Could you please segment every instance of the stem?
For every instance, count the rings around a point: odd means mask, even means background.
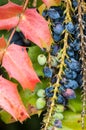
[[[32,5],[34,6],[32,7],[36,7],[37,3],[37,0],[34,0]]]
[[[79,3],[78,8],[78,18],[80,33],[81,47],[80,57],[81,56],[82,63],[82,67],[83,81],[82,86],[83,90],[82,101],[82,110],[81,114],[82,124],[82,130],[86,129],[85,128],[85,121],[86,107],[86,64],[85,53],[86,43],[84,39],[85,37],[83,29],[84,25],[82,21],[83,21],[82,17],[83,11],[81,4],[82,2],[83,4],[83,0],[78,0],[78,5]]]
[[[16,29],[18,26],[20,22],[22,14],[23,14],[27,7],[29,0],[25,0],[23,7],[23,11],[21,13],[19,17],[19,20],[16,26],[16,28],[15,26],[7,42],[7,47],[8,47],[13,36],[16,30]]]
[[[8,47],[13,36],[16,30],[16,27],[15,27],[12,32],[7,42],[7,47]]]
[[[64,41],[63,54],[61,58],[61,62],[58,74],[57,75],[58,79],[56,83],[53,85],[55,85],[54,88],[55,86],[54,90],[54,94],[51,100],[52,101],[50,106],[50,110],[49,111],[47,120],[45,126],[44,130],[47,130],[47,128],[49,125],[49,123],[51,119],[53,111],[54,111],[55,101],[57,98],[58,87],[60,86],[60,80],[62,79],[63,69],[64,65],[65,65],[64,61],[66,56],[66,51],[68,47],[67,43],[68,39],[68,34],[69,33],[65,32]]]
[[[54,111],[55,105],[55,101],[56,101],[58,97],[57,98],[58,89],[60,86],[60,82],[62,78],[64,72],[63,68],[66,66],[65,63],[65,58],[67,58],[67,54],[66,51],[68,47],[68,38],[69,34],[65,29],[64,34],[64,38],[63,42],[62,55],[60,60],[61,60],[59,67],[59,70],[57,74],[57,82],[53,85],[54,87],[53,97],[49,100],[51,100],[51,103],[47,111],[46,117],[45,118],[45,122],[44,120],[45,124],[45,125],[43,129],[41,130],[47,130],[50,124],[51,119],[52,121],[52,116]],[[66,8],[65,12],[66,14],[65,21],[64,21],[66,24],[71,21],[70,11],[71,1],[70,0],[66,0],[65,5],[66,3]]]
[[[25,0],[24,6],[23,7],[23,11],[25,11],[29,2],[29,0]]]

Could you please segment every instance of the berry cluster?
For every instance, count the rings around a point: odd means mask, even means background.
[[[51,78],[51,83],[54,84],[57,82],[58,78],[58,70],[59,72],[58,65],[59,67],[61,63],[61,59],[64,54],[63,53],[63,47],[64,31],[68,33],[67,44],[68,42],[64,58],[64,64],[63,68],[64,74],[62,74],[62,79],[60,80],[59,93],[57,93],[58,100],[58,104],[59,103],[65,104],[67,102],[64,100],[75,98],[75,94],[74,90],[79,86],[82,84],[82,80],[79,79],[80,76],[81,78],[81,64],[79,60],[79,58],[80,42],[78,38],[77,40],[75,35],[77,31],[77,23],[73,22],[69,21],[71,22],[64,23],[65,17],[63,13],[61,13],[65,11],[60,8],[62,7],[53,7],[46,11],[46,15],[44,16],[48,16],[51,19],[52,23],[52,33],[54,40],[55,43],[51,46],[51,60],[50,62],[51,68],[47,67],[44,68],[44,73],[45,77]],[[49,97],[53,96],[53,92],[52,90],[54,89],[53,85],[45,89],[46,93],[46,96]],[[56,12],[58,13],[53,13]],[[56,75],[57,73],[57,77]]]
[[[16,31],[13,36],[10,43],[12,44],[13,43],[18,45],[27,47],[31,45],[31,42],[28,40],[26,40],[22,32],[18,32]]]
[[[84,42],[84,52],[81,51],[82,42],[81,37],[80,27],[81,27],[80,19],[77,17],[81,17],[79,15],[79,11],[77,11],[77,9],[79,5],[79,1],[75,0],[71,1],[72,0],[67,0],[66,2],[64,1],[61,6],[55,7],[50,7],[50,8],[43,11],[43,16],[44,16],[46,20],[50,19],[51,23],[52,36],[54,40],[54,42],[51,46],[51,49],[49,53],[48,61],[45,66],[44,69],[44,75],[45,77],[50,79],[50,86],[48,86],[45,90],[46,99],[48,108],[46,116],[44,117],[44,121],[45,125],[43,129],[44,130],[53,129],[53,127],[61,128],[62,126],[61,119],[59,118],[59,113],[55,112],[56,106],[63,105],[65,108],[67,104],[69,99],[71,99],[76,98],[75,89],[76,89],[81,86],[82,86],[82,72],[81,74],[82,68],[82,64],[84,64],[84,68],[86,68],[86,66],[82,59],[80,61],[80,55],[81,57],[80,50],[82,54],[83,52],[84,54],[86,47]],[[81,15],[83,23],[85,23],[86,19],[86,14],[82,14],[84,15]],[[84,24],[83,35],[83,37],[86,33],[86,29]],[[55,114],[58,115],[57,118],[53,118],[55,119],[51,118],[56,116],[55,115]],[[85,72],[85,76],[86,78],[86,74]],[[84,60],[85,62],[85,57]]]

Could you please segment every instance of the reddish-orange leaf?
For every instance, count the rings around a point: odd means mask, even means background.
[[[42,0],[47,6],[48,7],[52,6],[56,6],[60,4],[61,2],[61,0]]]
[[[7,19],[18,15],[22,12],[23,8],[23,7],[18,5],[11,2],[8,2],[6,5],[0,6],[0,20],[3,19]]]
[[[0,63],[1,63],[3,56],[4,53],[6,48],[6,42],[3,36],[0,38]]]
[[[52,39],[50,31],[48,26],[48,22],[35,10],[37,9],[27,9],[22,15],[18,26],[21,31],[22,31],[26,38],[30,40],[36,44],[41,48],[47,48],[48,51],[50,48],[51,42],[52,44]],[[11,2],[8,3],[8,4],[1,7],[0,8],[0,30],[2,29],[6,29],[8,30],[16,26],[17,26],[19,19],[19,18],[18,14],[22,13],[22,7],[18,5],[14,4]],[[2,17],[3,13],[4,12],[5,12],[4,17]],[[13,8],[13,12],[12,10]]]
[[[25,119],[29,117],[29,116],[22,102],[17,90],[17,85],[13,83],[12,82],[7,80],[0,76],[0,107],[2,108],[9,113],[16,119],[14,120],[19,120],[21,122],[25,120]]]
[[[34,88],[36,85],[36,83],[40,81],[36,74],[35,70],[34,70],[30,59],[26,51],[26,49],[27,48],[23,47],[13,44],[11,44],[7,49],[7,50],[4,55],[3,58],[2,62],[2,66],[4,66],[9,74],[9,76],[14,78],[17,79],[24,89],[27,88],[31,89],[29,90],[34,90]]]
[[[18,5],[11,2],[8,2],[6,5],[0,6],[0,29],[2,30],[3,29],[7,29],[8,30],[16,26],[19,20],[19,16],[21,13],[23,9],[23,7]]]
[[[39,14],[38,13],[36,10],[37,9],[27,9],[22,17],[22,19],[19,25],[20,30],[22,31],[26,38],[37,44],[39,47],[43,48],[43,47],[48,49],[50,47],[52,40],[50,32],[48,25],[48,24],[43,17]]]
[[[6,42],[3,35],[0,39],[0,49],[2,49],[6,48]]]
[[[3,29],[9,30],[17,26],[19,19],[19,17],[11,17],[13,18],[4,19],[0,20],[0,30],[5,30]]]

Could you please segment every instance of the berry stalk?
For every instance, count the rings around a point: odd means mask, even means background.
[[[54,89],[52,98],[50,99],[51,101],[51,103],[48,109],[47,108],[47,113],[45,119],[44,123],[45,121],[45,125],[43,129],[43,130],[47,130],[50,125],[50,121],[52,120],[52,116],[54,112],[55,106],[55,101],[56,101],[58,97],[57,98],[57,93],[60,91],[58,89],[60,85],[60,81],[62,80],[62,77],[64,73],[64,69],[66,66],[65,62],[65,58],[68,58],[68,56],[66,52],[67,52],[68,45],[68,41],[69,33],[67,30],[64,30],[63,33],[64,34],[63,47],[61,51],[62,53],[60,60],[59,70],[57,74],[56,73],[57,77],[57,80],[55,84],[53,84]],[[70,2],[70,0],[66,0],[65,4],[66,10],[65,8],[65,13],[66,15],[64,23],[66,24],[71,21],[70,12],[70,6],[72,10],[71,0]],[[57,57],[58,59],[58,56]],[[57,67],[58,69],[58,66]]]
[[[85,1],[81,0],[78,0],[78,18],[80,33],[81,46],[81,50],[80,53],[82,64],[82,72],[83,76],[82,80],[83,80],[82,86],[83,90],[82,91],[83,95],[82,93],[82,110],[81,114],[82,122],[82,130],[86,129],[85,128],[85,122],[84,121],[86,113],[86,52],[85,54],[86,49],[86,45],[84,31],[83,29],[85,28],[84,23],[86,21],[83,21],[83,17],[82,19],[84,13],[83,10],[82,3]]]

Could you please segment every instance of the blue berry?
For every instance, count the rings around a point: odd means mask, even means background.
[[[63,86],[61,86],[60,85],[59,90],[60,93],[65,92],[65,87]]]
[[[57,77],[53,77],[52,76],[51,81],[52,84],[56,83],[57,79]]]
[[[57,23],[55,26],[56,27],[53,27],[54,34],[55,33],[59,35],[63,32],[64,28],[62,24],[61,23]]]
[[[58,119],[57,118],[54,122],[54,126],[58,128],[62,128],[62,122]]]
[[[57,42],[61,40],[61,36],[56,34],[57,33],[53,33],[53,38],[55,42]]]
[[[62,86],[63,85],[64,85],[65,82],[66,84],[67,79],[64,77],[63,77],[60,82]]]
[[[47,10],[45,10],[42,12],[42,16],[45,18],[47,18],[48,17]]]
[[[73,0],[72,3],[74,8],[78,6],[78,1],[77,0]]]
[[[66,91],[61,94],[68,99],[71,99],[76,98],[76,94],[75,94],[74,90],[67,88],[69,89],[64,90]]]
[[[80,86],[81,86],[83,82],[82,78],[82,74],[80,74],[82,73],[78,74],[76,80]]]
[[[53,90],[54,90],[53,86],[49,86],[51,87],[47,87],[45,90],[45,95],[48,97],[52,97],[53,95]]]
[[[72,42],[68,44],[73,48],[74,51],[79,51],[80,49],[80,41],[76,39]]]
[[[59,49],[58,45],[55,44],[51,46],[51,55],[56,55]]]
[[[50,8],[47,13],[48,13],[48,16],[52,19],[56,19],[60,18],[60,16],[59,12],[54,9],[55,8]]]
[[[67,79],[75,79],[77,77],[77,73],[74,71],[70,69],[66,69],[65,71],[65,75]]]
[[[76,80],[73,80],[69,79],[66,83],[65,85],[64,83],[64,87],[67,88],[75,89],[78,88],[78,84]]]
[[[11,40],[11,44],[12,42],[16,42],[22,39],[20,37],[19,35],[19,32],[15,32]]]
[[[58,95],[57,96],[57,103],[65,105],[67,104],[67,99],[65,98],[60,94]]]
[[[66,65],[67,63],[68,68],[69,68],[74,71],[79,72],[81,70],[81,66],[79,62],[73,58],[69,59],[72,61],[65,60]]]
[[[72,48],[68,48],[67,53],[69,57],[74,57],[74,52]]]
[[[66,30],[72,34],[74,34],[75,28],[72,22],[69,22],[69,23],[65,25]]]
[[[84,15],[83,13],[83,17],[82,15],[84,21],[86,21],[86,13]]]
[[[14,43],[14,44],[27,47],[31,45],[30,41],[25,39],[24,35],[20,32],[18,32],[16,31],[13,36],[11,40],[10,44]]]
[[[44,72],[44,76],[50,78],[51,78],[53,73],[52,74],[52,69],[48,68],[50,67],[45,67],[43,71]]]

